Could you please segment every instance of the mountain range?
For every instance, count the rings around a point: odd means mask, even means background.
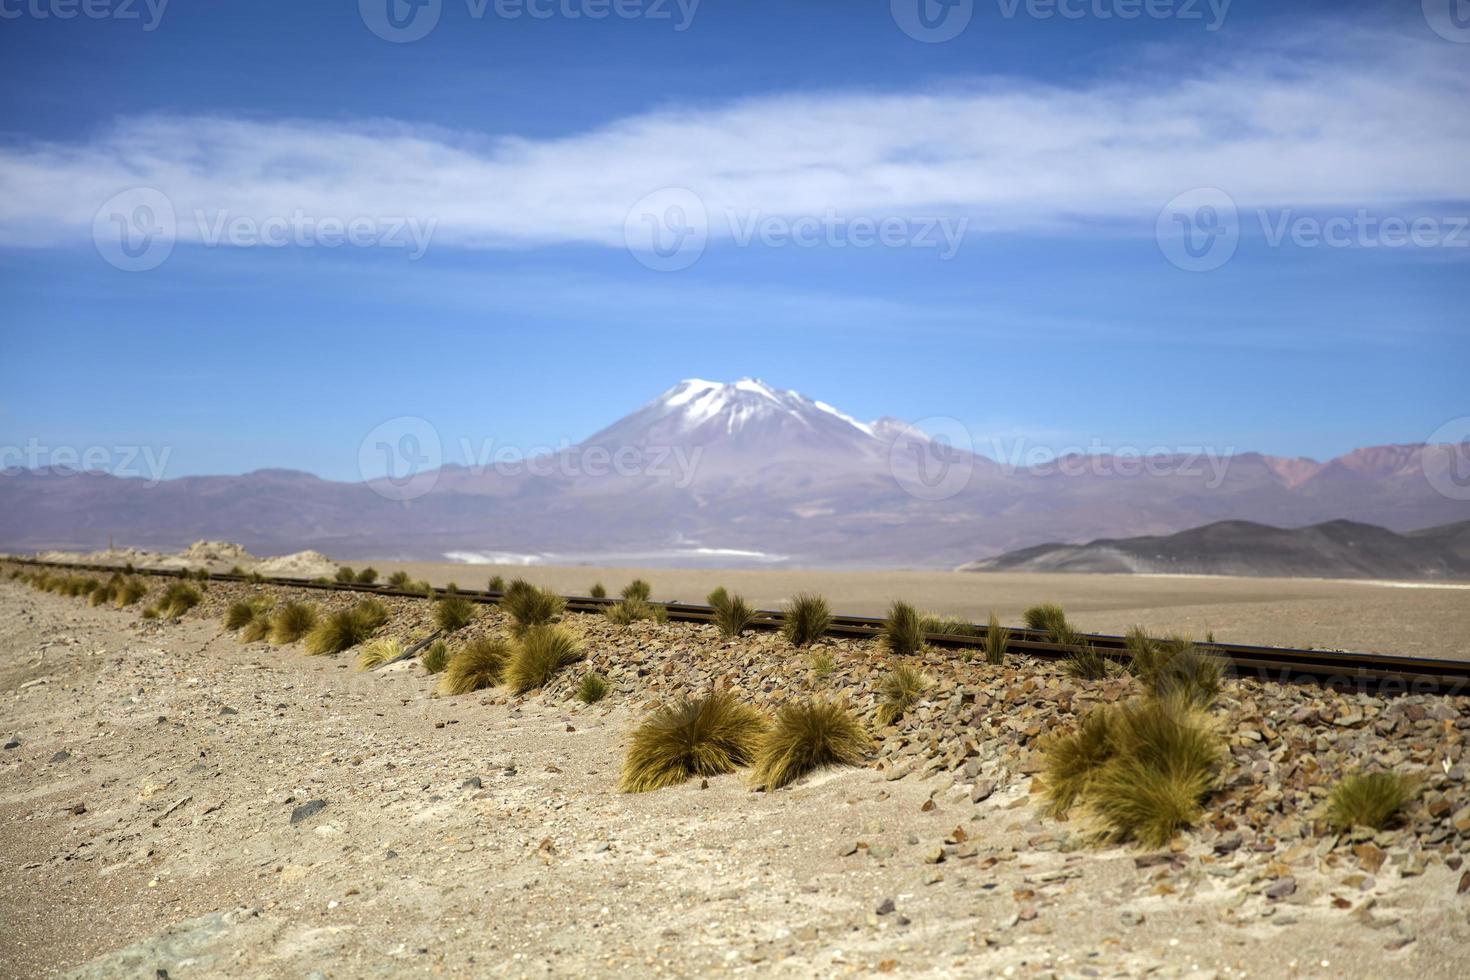
[[[994,571],[1183,574],[1420,580],[1470,580],[1470,520],[1401,534],[1376,526],[1341,519],[1301,528],[1280,528],[1247,521],[1223,521],[1169,535],[1095,540],[1081,545],[1057,543],[1042,544],[961,566],[961,571]]]
[[[260,555],[314,548],[337,557],[626,563],[949,567],[1045,542],[1164,535],[1218,521],[1250,521],[1290,527],[1347,519],[1401,532],[1470,518],[1470,503],[1438,492],[1426,477],[1452,467],[1456,446],[1399,445],[1365,448],[1325,462],[1244,453],[1210,461],[1190,454],[1156,457],[1070,456],[1031,466],[1009,466],[892,418],[860,422],[828,404],[751,379],[725,384],[694,379],[681,382],[639,409],[565,450],[536,457],[535,465],[444,465],[413,480],[428,491],[407,497],[393,481],[340,482],[286,469],[151,481],[52,468],[7,470],[0,477],[0,549],[98,549],[109,542],[170,551],[202,538],[234,540]]]

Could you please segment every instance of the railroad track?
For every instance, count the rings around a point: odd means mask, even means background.
[[[1283,683],[1308,681],[1343,686],[1371,687],[1376,693],[1463,693],[1470,689],[1470,662],[1406,656],[1212,642],[1208,646],[1230,664],[1236,675]],[[427,599],[426,591],[403,589],[384,584],[325,582],[283,577],[256,578],[249,574],[209,573],[210,581],[256,582],[275,586]],[[1044,631],[1008,627],[1007,652],[1020,652],[1047,659],[1064,659],[1072,648],[1052,641]],[[882,618],[837,615],[828,631],[835,636],[876,639],[882,631]],[[928,643],[939,648],[984,650],[987,626],[972,623],[964,634],[927,633]],[[708,605],[674,601],[657,603],[666,610],[670,621],[711,622],[715,611]],[[14,557],[3,559],[12,563],[73,571],[116,572],[124,569],[115,565],[56,562]],[[1081,634],[1088,644],[1126,660],[1126,638],[1108,634]],[[598,613],[619,600],[586,596],[564,596],[568,611]],[[781,629],[785,615],[778,610],[758,610],[752,629]],[[454,593],[475,603],[495,604],[504,594],[494,590],[460,589]],[[136,568],[133,574],[180,579],[179,571]],[[436,598],[450,593],[446,588],[429,589]]]

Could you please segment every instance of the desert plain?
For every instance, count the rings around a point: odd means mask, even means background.
[[[1084,822],[1044,814],[1036,745],[1090,707],[1131,697],[1133,680],[1081,681],[1022,656],[995,667],[931,649],[917,659],[935,686],[897,725],[875,721],[876,690],[890,658],[873,642],[832,638],[799,652],[774,633],[724,639],[711,626],[566,617],[586,656],[541,690],[517,696],[500,687],[447,698],[415,659],[361,673],[349,655],[305,657],[299,645],[244,644],[220,622],[230,602],[262,592],[343,607],[352,597],[238,583],[209,583],[198,606],[172,620],[35,590],[8,578],[0,582],[0,908],[0,976],[106,978],[634,975],[1381,976],[1462,977],[1470,966],[1470,803],[1464,761],[1470,697],[1431,695],[1378,698],[1368,692],[1229,681],[1217,708],[1230,757],[1202,821],[1161,849],[1098,842]],[[1304,583],[1085,580],[1070,594],[1039,577],[695,572],[681,578],[650,571],[656,598],[695,598],[716,577],[764,604],[791,587],[828,588],[842,610],[873,611],[895,590],[939,611],[1004,610],[1037,594],[1070,602],[1087,628],[1119,628],[1156,609],[1177,624],[1267,630],[1297,609],[1315,609],[1324,624],[1374,601],[1455,622],[1454,591]],[[756,791],[741,771],[641,795],[618,792],[627,733],[661,703],[717,687],[770,711],[794,697],[843,697],[875,736],[867,765],[820,770],[780,790]],[[1336,778],[1367,764],[1421,773],[1424,788],[1399,827],[1334,834],[1321,823],[1321,803]],[[394,597],[385,632],[408,642],[433,631],[428,601]],[[624,569],[518,569],[546,583],[621,585]],[[408,567],[413,573],[467,584],[494,569]],[[594,670],[610,682],[604,701],[581,704],[575,682]],[[503,610],[487,607],[466,632],[485,636],[507,628]],[[1360,636],[1338,622],[1339,633],[1255,633],[1253,638]],[[950,581],[947,596],[920,586]]]

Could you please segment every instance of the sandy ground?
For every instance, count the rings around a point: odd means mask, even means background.
[[[357,567],[373,566],[385,575],[400,568],[432,584],[483,587],[490,576],[523,577],[566,594],[582,594],[600,580],[613,594],[635,576],[651,582],[655,599],[697,601],[721,583],[761,608],[777,608],[793,593],[807,589],[827,596],[836,612],[881,616],[894,598],[903,598],[926,610],[983,622],[993,610],[1008,624],[1018,624],[1025,607],[1044,601],[1060,602],[1080,629],[1118,634],[1139,623],[1156,633],[1181,632],[1201,639],[1212,632],[1219,641],[1371,652],[1470,660],[1470,588],[1359,582],[1335,580],[1004,573],[697,570],[408,563],[382,560],[353,563]]]
[[[297,648],[242,647],[209,618],[145,625],[135,611],[100,608],[0,582],[0,727],[19,744],[0,755],[0,976],[127,977],[712,974],[807,976],[879,972],[938,975],[1463,977],[1470,968],[1470,895],[1457,895],[1458,872],[1438,863],[1411,877],[1385,867],[1376,880],[1303,866],[1295,895],[1271,903],[1203,864],[1123,849],[1058,851],[1020,782],[972,804],[972,788],[945,775],[889,781],[875,769],[830,770],[777,793],[751,793],[739,774],[630,798],[614,791],[623,734],[642,711],[641,698],[620,696],[594,707],[493,693],[439,700],[415,665],[363,676],[341,658],[304,658]],[[968,840],[940,863],[930,863],[945,840]],[[320,800],[325,806],[293,823],[298,806]]]

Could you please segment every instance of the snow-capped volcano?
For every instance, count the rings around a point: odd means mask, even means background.
[[[813,400],[795,391],[776,389],[757,379],[744,378],[729,384],[692,378],[677,383],[648,404],[584,441],[582,446],[654,448],[664,446],[698,447],[707,453],[755,454],[768,461],[798,456],[809,465],[824,459],[843,458],[850,462],[868,462],[887,452],[889,442],[870,425],[860,422],[824,402]]]

